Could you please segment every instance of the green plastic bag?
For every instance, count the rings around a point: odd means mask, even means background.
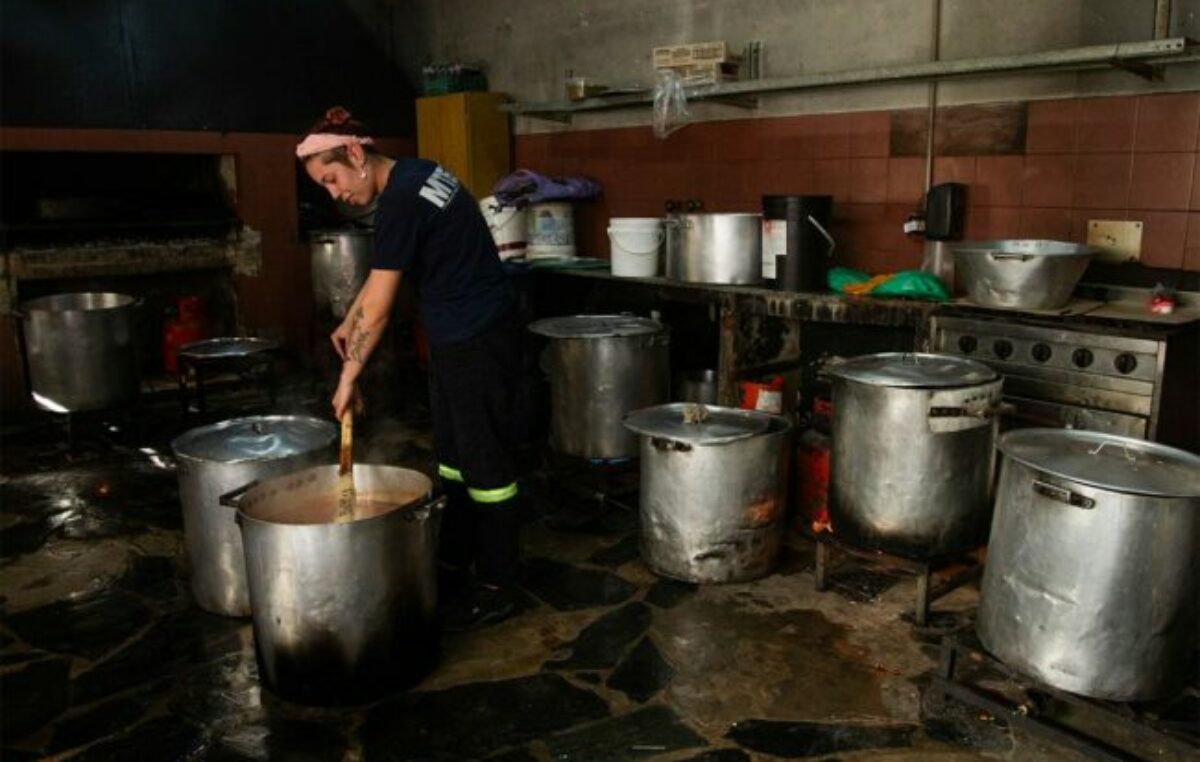
[[[883,277],[875,276],[877,283],[862,293],[873,296],[910,298],[934,301],[947,301],[950,297],[941,281],[934,275],[918,270],[907,270]],[[832,290],[841,293],[847,293],[847,286],[866,283],[872,280],[873,276],[848,268],[832,268],[827,275],[827,283]]]

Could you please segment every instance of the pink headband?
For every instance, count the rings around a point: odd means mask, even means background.
[[[296,157],[304,159],[331,149],[353,145],[370,145],[374,143],[373,138],[339,134],[323,133],[314,133],[306,136],[302,142],[296,146]]]

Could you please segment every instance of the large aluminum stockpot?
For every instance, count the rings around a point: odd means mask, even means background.
[[[640,546],[643,559],[658,574],[681,580],[710,583],[752,580],[769,574],[778,559],[785,529],[791,425],[785,417],[761,412],[683,403],[673,403],[634,412],[625,419],[625,426],[641,435]]]
[[[1000,404],[1002,381],[994,371],[981,363],[948,355],[904,353],[885,353],[858,357],[831,366],[827,371],[833,378],[833,409],[830,496],[830,517],[835,534],[851,543],[911,557],[925,558],[972,549],[985,542],[991,517],[990,492],[993,471],[994,415]]]
[[[627,315],[579,315],[538,320],[529,326],[529,330],[550,338],[550,368],[552,401],[551,444],[557,451],[570,455],[594,459],[618,459],[637,455],[637,437],[622,426],[622,418],[629,412],[667,401],[669,388],[669,333],[661,323],[650,319]]]
[[[373,241],[373,230],[328,230],[312,232],[310,242],[313,295],[318,309],[328,309],[334,317],[344,317],[369,274]]]
[[[431,479],[415,470],[386,466],[356,465],[353,473],[358,499],[354,521],[335,523],[338,481],[337,465],[315,467],[255,483],[239,494],[226,495],[222,501],[237,508],[245,552],[256,654],[262,683],[280,697],[308,705],[341,705],[366,703],[412,683],[428,672],[435,661],[438,641],[436,614],[436,550],[443,497],[434,499]]]
[[[1032,239],[1028,240],[1000,240],[957,244],[953,246],[954,262],[957,284],[965,289],[971,301],[978,305],[1019,309],[1055,309],[1068,303],[1094,252],[1092,248],[1074,243]]]
[[[123,293],[59,293],[27,301],[19,306],[32,398],[39,407],[57,413],[69,413],[117,407],[135,400],[140,390],[136,327],[136,314],[140,301]]]
[[[1197,551],[1200,547],[1200,456],[1150,442],[1084,430],[1028,429],[1009,432],[998,442],[1003,459],[977,624],[983,646],[1012,667],[1062,690],[1102,699],[1133,701],[1167,698],[1182,688],[1193,674],[1197,629]]]
[[[759,284],[762,279],[761,243],[762,227],[762,214],[714,213],[710,214],[685,214],[668,216],[664,221],[665,237],[665,274],[667,278],[688,282],[720,284]]]
[[[241,536],[236,524],[234,510],[220,504],[220,496],[252,482],[334,460],[338,428],[334,423],[314,418],[290,416],[257,416],[230,420],[190,430],[171,442],[177,461],[186,550],[191,568],[191,586],[197,605],[211,612],[228,616],[249,616],[250,606]]]

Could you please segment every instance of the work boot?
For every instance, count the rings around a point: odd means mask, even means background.
[[[449,632],[466,632],[501,622],[513,616],[517,611],[517,593],[513,588],[477,584],[469,596],[459,602],[448,607],[443,622],[444,629]]]

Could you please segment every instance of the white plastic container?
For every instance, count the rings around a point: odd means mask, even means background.
[[[527,259],[573,258],[576,254],[572,210],[571,204],[566,202],[549,202],[530,205],[527,219],[528,243],[526,254]]]
[[[528,244],[528,213],[526,209],[500,204],[493,195],[480,200],[480,208],[498,250],[501,261],[525,256]]]
[[[611,271],[614,276],[625,277],[655,277],[658,273],[659,255],[664,235],[662,220],[658,218],[612,218],[607,232],[610,240],[610,249]]]

